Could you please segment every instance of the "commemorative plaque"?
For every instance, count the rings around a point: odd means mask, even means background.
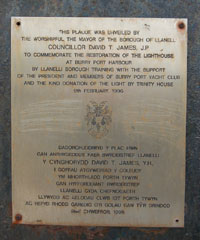
[[[186,101],[187,45],[187,19],[104,18],[61,18],[12,17],[11,49],[12,120],[12,192],[13,222],[21,224],[37,224],[101,226],[170,227],[184,227],[185,154]]]

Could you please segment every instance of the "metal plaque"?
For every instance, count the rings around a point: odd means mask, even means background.
[[[186,100],[187,19],[106,18],[67,18],[13,17],[11,23],[12,61],[11,66],[12,84],[12,192],[13,222],[23,224],[39,224],[101,226],[169,227],[184,227],[185,154]]]

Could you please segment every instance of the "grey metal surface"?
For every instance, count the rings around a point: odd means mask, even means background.
[[[200,82],[199,78],[200,72],[200,26],[199,22],[200,12],[200,0],[176,0],[172,1],[160,0],[138,0],[134,1],[122,0],[99,1],[83,0],[56,1],[22,0],[1,0],[0,3],[0,51],[1,55],[0,62],[0,134],[0,233],[0,239],[18,240],[51,239],[64,239],[68,240],[75,239],[85,239],[125,240],[162,239],[179,240],[200,239],[200,189],[199,185],[200,181],[200,151],[199,147],[200,135]],[[185,229],[174,229],[162,228],[158,229],[148,228],[126,228],[122,227],[118,228],[104,227],[64,227],[13,225],[11,223],[11,177],[10,144],[11,140],[10,131],[10,16],[77,16],[82,17],[86,16],[101,17],[159,17],[188,18],[188,95],[187,118],[187,138],[186,183],[185,225]]]
[[[185,157],[185,133],[186,97],[187,19],[159,18],[96,18],[86,17],[82,18],[54,17],[12,17],[11,42],[11,111],[12,121],[11,125],[12,133],[12,214],[14,223],[85,226],[174,227],[184,227]],[[145,54],[143,49],[144,43],[136,44],[137,52],[142,57],[133,60],[130,64],[125,65],[128,75],[119,75],[120,64],[115,67],[109,63],[111,59],[123,60],[126,54],[133,55],[132,51],[125,52],[121,47],[126,45],[118,42],[122,37],[116,37],[116,42],[110,42],[110,33],[117,29],[124,29],[128,33],[129,39],[133,36],[132,29],[138,29],[139,36],[143,41],[155,38],[148,46],[150,51]],[[115,58],[104,57],[100,66],[94,63],[100,59],[94,56],[89,64],[77,64],[76,57],[77,53],[85,55],[84,59],[91,59],[89,56],[94,54],[94,50],[90,51],[91,46],[101,46],[106,49],[98,54],[116,54]],[[64,39],[76,39],[72,45],[68,42],[47,41],[38,43],[34,40],[38,36],[58,36],[58,29],[72,29]],[[33,57],[49,50],[53,46],[57,48],[66,46],[76,48],[80,46],[81,50],[67,49],[71,57]],[[149,52],[159,54],[162,49],[162,54],[174,57],[170,59],[145,59]],[[83,169],[102,169],[107,167],[111,172],[85,173]],[[164,72],[154,75],[146,73],[146,69],[150,69],[154,66]],[[54,69],[60,70],[60,74],[64,80],[51,78]],[[96,39],[96,44],[82,42],[88,32],[91,39]],[[104,80],[96,80],[99,70],[105,70],[109,71],[101,73]],[[92,79],[81,79],[86,70],[88,74],[93,74]],[[95,34],[95,29],[103,28],[104,36]],[[83,86],[65,85],[71,82],[89,84]],[[166,38],[175,42],[160,43],[155,41]],[[46,194],[57,196],[57,200],[48,200]],[[62,153],[69,154],[75,153],[80,155],[74,156],[56,156]],[[94,150],[84,149],[76,149],[85,146],[95,146]],[[168,80],[172,76],[177,76],[178,73],[181,78],[174,81]],[[151,80],[152,76],[163,77],[161,81]],[[33,73],[36,78],[31,78],[32,86],[26,85]],[[85,158],[85,164],[78,163],[74,164],[70,161],[81,161]],[[30,36],[30,41],[22,41],[23,36]],[[140,68],[140,74],[133,72],[132,68]],[[28,50],[32,56],[27,58],[24,52]],[[41,78],[48,70],[49,78]],[[183,31],[178,27],[181,22],[185,27]],[[71,79],[67,70],[76,75]],[[169,84],[170,87],[160,87],[162,83]],[[66,164],[51,163],[65,160]],[[58,53],[59,49],[54,49],[50,54]],[[132,61],[132,56],[127,56],[126,60]],[[51,155],[53,150],[57,152],[55,157]],[[38,70],[33,72],[34,66],[38,66]],[[143,156],[150,152],[152,157]],[[113,51],[108,50],[111,43]],[[146,80],[138,80],[138,76],[143,78]],[[101,86],[105,80],[107,85]],[[147,201],[146,196],[153,200]],[[130,82],[136,86],[130,87]],[[148,23],[149,29],[144,28]],[[98,93],[99,89],[105,93]],[[121,193],[114,192],[121,189]],[[77,93],[78,88],[82,94]],[[77,74],[78,69],[82,74]],[[130,77],[128,81],[124,77]],[[143,84],[148,83],[149,87]],[[70,64],[65,63],[70,60]]]

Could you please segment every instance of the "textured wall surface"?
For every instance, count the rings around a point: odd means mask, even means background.
[[[0,0],[0,240],[7,240],[68,240],[146,240],[150,239],[161,240],[200,240],[200,143],[200,56],[200,0],[94,0]],[[10,86],[10,16],[40,16],[87,17],[91,16],[96,17],[153,17],[188,18],[189,23],[188,38],[188,75],[187,136],[186,183],[185,218],[185,228],[181,229],[156,228],[94,227],[63,227],[16,225],[12,225],[11,220],[11,149],[10,145],[11,141]]]

